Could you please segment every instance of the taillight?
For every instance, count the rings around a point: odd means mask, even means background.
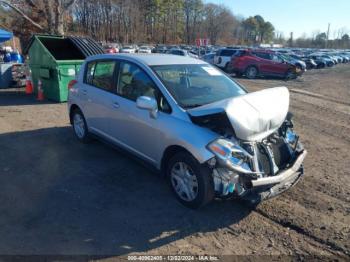
[[[78,81],[74,79],[75,80],[71,80],[68,84],[68,89],[74,88],[73,87]]]

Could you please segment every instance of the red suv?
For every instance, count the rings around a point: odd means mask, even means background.
[[[247,78],[252,79],[256,78],[258,76],[274,76],[283,77],[288,79],[295,78],[298,74],[296,66],[289,63],[282,58],[277,54],[272,51],[266,50],[249,50],[240,50],[236,55],[232,57],[231,63],[233,72],[235,72],[237,76],[245,75]]]

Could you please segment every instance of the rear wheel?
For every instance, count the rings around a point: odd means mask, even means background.
[[[211,201],[214,197],[214,187],[210,169],[202,165],[190,154],[186,152],[179,152],[171,158],[167,166],[167,177],[173,192],[178,200],[180,202],[187,207],[195,209],[205,205]]]
[[[246,77],[250,79],[255,79],[257,77],[258,73],[258,71],[256,67],[254,66],[250,66],[246,69],[245,73]]]
[[[86,122],[86,121],[83,114],[80,109],[74,109],[74,110],[71,117],[72,117],[72,123],[75,135],[81,142],[86,143],[90,142],[91,139],[90,136]]]

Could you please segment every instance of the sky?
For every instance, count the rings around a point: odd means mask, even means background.
[[[222,4],[231,9],[234,14],[245,17],[253,16],[259,14],[266,20],[271,22],[275,27],[278,32],[282,32],[287,39],[290,35],[290,32],[293,32],[294,39],[304,35],[311,37],[316,32],[327,32],[328,27],[328,23],[330,23],[330,39],[337,37],[339,30],[343,30],[346,33],[350,33],[350,0],[264,0],[204,0],[205,3],[211,3]]]

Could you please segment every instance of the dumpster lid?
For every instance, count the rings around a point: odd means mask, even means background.
[[[35,37],[41,37],[39,36],[46,37],[50,37],[63,38],[63,36],[57,35],[40,34],[33,34],[29,40],[29,41],[25,48],[24,48],[22,53],[25,55],[27,55],[29,50],[35,39]]]
[[[105,53],[102,47],[94,40],[88,37],[84,37],[68,36],[67,38],[79,49],[82,54],[86,57],[99,54],[103,54]]]
[[[29,53],[28,52],[35,39],[35,37],[41,38],[42,37],[46,37],[55,39],[68,39],[80,52],[85,58],[92,55],[103,54],[105,53],[102,47],[94,40],[88,37],[69,36],[65,38],[63,36],[55,35],[40,34],[36,34],[31,37],[31,38],[28,44],[24,50],[23,52],[25,55]]]

